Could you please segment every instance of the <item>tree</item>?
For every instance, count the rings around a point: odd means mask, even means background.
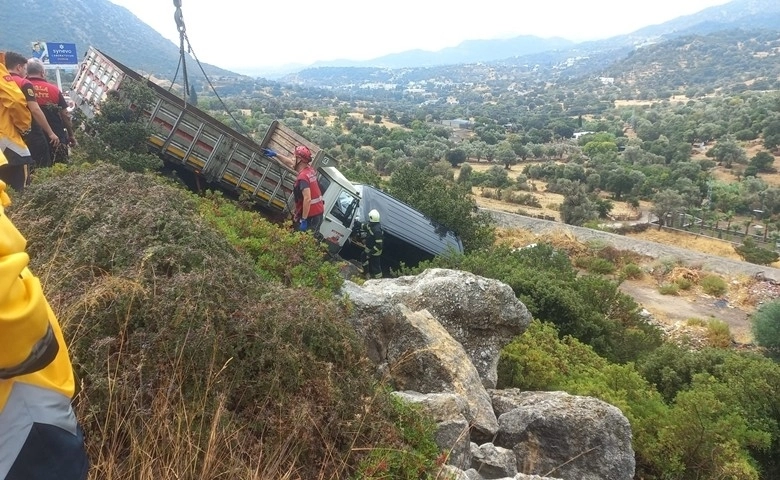
[[[653,198],[653,206],[650,211],[659,218],[659,229],[666,224],[666,220],[667,214],[671,214],[677,211],[682,210],[685,205],[685,201],[682,195],[671,189],[666,189],[656,194]]]
[[[462,165],[456,182],[467,186],[470,188],[472,184],[472,178],[473,168],[470,164],[466,163],[466,164]]]
[[[744,150],[740,147],[734,138],[730,136],[725,136],[717,142],[715,146],[708,151],[706,155],[714,158],[719,162],[723,163],[726,168],[732,168],[733,164],[736,163],[742,164],[747,163],[747,157]]]
[[[768,121],[765,126],[763,131],[764,147],[771,151],[775,150],[780,144],[780,116],[775,115],[773,119]]]
[[[583,225],[587,222],[598,218],[598,212],[597,205],[591,201],[579,183],[575,183],[573,187],[566,193],[560,211],[562,222],[572,225],[579,226]]]
[[[195,85],[194,84],[190,86],[188,102],[189,104],[197,106],[198,104],[198,96],[197,94]]]
[[[511,165],[515,163],[516,159],[516,155],[512,148],[508,142],[501,142],[496,149],[496,158],[500,163],[504,164],[504,169],[509,169]]]
[[[499,188],[505,187],[510,184],[510,180],[506,170],[497,165],[492,166],[483,174],[484,178],[483,185],[488,187]]]
[[[780,300],[774,300],[763,305],[755,312],[752,318],[752,331],[757,343],[762,346],[771,349],[780,350]]]
[[[462,163],[466,161],[466,153],[464,149],[460,148],[454,148],[456,149],[451,149],[446,152],[445,156],[445,160],[449,162],[453,167],[455,167]]]
[[[769,152],[765,151],[761,151],[751,158],[749,165],[757,168],[761,172],[771,172],[775,170],[772,167],[774,161],[774,157]]]
[[[465,185],[453,183],[439,176],[435,176],[418,166],[406,164],[396,169],[391,176],[388,186],[389,193],[402,201],[411,205],[436,222],[459,235],[467,252],[479,250],[491,246],[495,238],[495,229],[491,217],[485,213],[478,213],[470,189]],[[499,171],[505,172],[499,167]]]
[[[620,168],[608,176],[606,180],[606,188],[610,191],[614,193],[616,200],[621,200],[623,194],[631,192],[634,187],[641,179],[633,172],[624,168]]]
[[[123,86],[124,98],[114,91],[109,92],[97,115],[86,123],[88,133],[84,138],[78,150],[78,157],[87,162],[106,161],[113,163],[128,171],[136,172],[159,169],[164,164],[157,156],[148,153],[148,141],[153,129],[142,118],[143,112],[152,105],[154,96],[151,89],[139,82],[128,80],[128,84]]]

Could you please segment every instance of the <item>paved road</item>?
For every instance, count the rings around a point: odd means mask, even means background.
[[[480,210],[489,213],[493,218],[498,226],[509,228],[523,228],[539,233],[568,230],[577,238],[581,240],[599,240],[607,242],[618,249],[631,251],[657,259],[674,259],[688,265],[699,265],[704,270],[726,275],[743,274],[751,276],[761,272],[767,279],[780,282],[780,269],[738,261],[659,243],[633,238],[596,230],[568,225],[559,222],[543,220],[516,214],[481,208]]]

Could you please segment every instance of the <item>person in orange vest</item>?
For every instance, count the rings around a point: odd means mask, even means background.
[[[69,155],[69,147],[76,146],[73,126],[67,103],[63,94],[57,86],[47,81],[45,66],[39,59],[32,58],[27,61],[27,80],[32,84],[37,102],[44,114],[49,124],[59,139],[59,145],[51,148],[51,163],[67,163]]]
[[[4,212],[10,201],[4,181],[0,181],[0,480],[83,480],[87,478],[89,464],[84,443],[84,437],[71,406],[71,400],[75,391],[74,374],[61,328],[43,293],[40,282],[28,268],[29,257],[25,251],[26,241]],[[0,127],[6,124],[11,113],[6,107],[6,98],[1,96]],[[7,164],[6,156],[0,151],[0,167]]]
[[[294,183],[293,192],[295,203],[295,211],[293,215],[293,224],[296,229],[302,231],[310,230],[314,233],[315,237],[319,236],[319,231],[324,215],[324,203],[317,177],[317,172],[311,165],[313,157],[310,149],[302,144],[294,149],[294,160],[269,148],[264,148],[263,153],[270,158],[276,158],[288,167],[295,170],[298,174]]]

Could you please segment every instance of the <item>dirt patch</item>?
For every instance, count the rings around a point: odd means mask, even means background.
[[[713,320],[720,320],[728,324],[732,340],[739,344],[749,344],[753,342],[749,317],[754,309],[733,303],[727,298],[718,298],[698,292],[686,293],[682,295],[665,295],[660,293],[658,286],[645,281],[627,280],[620,285],[620,290],[631,297],[640,305],[651,314],[653,321],[661,325],[665,331],[676,331],[685,330],[689,336],[706,336],[706,328],[697,325],[691,320],[698,320],[706,322]]]
[[[684,337],[702,345],[706,343],[710,332],[708,325],[717,319],[728,324],[731,340],[740,346],[752,344],[752,334],[750,330],[750,317],[760,304],[780,297],[780,286],[770,281],[760,281],[736,268],[729,270],[732,274],[717,274],[696,265],[697,261],[671,267],[657,256],[645,256],[634,253],[629,260],[640,267],[645,274],[638,280],[624,280],[619,288],[649,313],[651,320],[662,328],[668,336],[676,338]],[[552,227],[529,226],[525,228],[502,227],[497,229],[497,243],[519,249],[533,243],[545,242],[565,251],[572,261],[583,255],[592,255],[592,246],[600,244],[591,242],[585,238],[577,238],[572,230],[559,223],[560,228],[555,228],[556,222],[545,222]],[[706,275],[718,275],[728,287],[722,296],[708,295],[699,284]],[[688,289],[679,289],[675,295],[661,294],[661,286],[681,281],[687,279]],[[676,247],[681,248],[683,243],[678,237],[665,237]],[[625,243],[631,241],[619,235],[622,242],[615,246],[622,250],[626,248]],[[586,230],[595,234],[602,233],[608,245],[613,236],[592,230]],[[531,223],[539,220],[527,219]]]

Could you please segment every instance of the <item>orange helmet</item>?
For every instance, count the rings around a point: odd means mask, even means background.
[[[295,157],[305,163],[310,163],[312,159],[312,155],[310,149],[307,147],[302,145],[296,147],[294,153]]]

